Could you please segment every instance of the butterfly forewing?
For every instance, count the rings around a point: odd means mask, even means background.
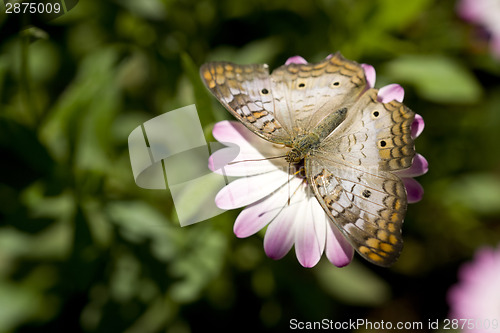
[[[239,65],[227,62],[214,62],[205,64],[201,67],[200,72],[203,82],[224,106],[247,127],[255,133],[271,142],[282,143],[291,146],[298,136],[309,133],[320,121],[333,111],[351,105],[367,85],[362,67],[357,63],[347,60],[338,53],[317,64],[290,64],[279,67],[270,75],[267,65]]]
[[[327,115],[341,108],[348,107],[354,103],[358,96],[367,87],[362,67],[357,63],[347,60],[338,53],[316,64],[291,64],[282,66],[274,70],[271,76],[275,101],[276,118],[291,134],[294,138],[310,133]]]
[[[271,142],[289,144],[291,141],[291,137],[275,119],[275,103],[272,86],[267,65],[239,65],[227,62],[212,62],[203,65],[200,70],[201,77],[204,83],[207,87],[222,104],[239,120],[248,128],[255,133],[267,140]]]

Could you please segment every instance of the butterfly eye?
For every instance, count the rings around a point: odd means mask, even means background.
[[[336,81],[332,83],[333,88],[334,87],[336,87],[340,86],[340,82],[338,81]]]
[[[264,87],[261,91],[261,93],[264,95],[266,95],[270,92],[265,88]]]

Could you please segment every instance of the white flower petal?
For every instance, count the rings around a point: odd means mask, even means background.
[[[364,71],[367,84],[369,88],[373,88],[375,84],[376,78],[376,72],[374,67],[370,65],[366,64],[361,64],[361,68],[362,67]]]
[[[235,121],[220,121],[214,125],[212,133],[216,140],[222,143],[227,142],[236,145],[242,149],[247,149],[256,150],[255,145],[263,144],[270,144],[269,142],[259,137],[246,128],[243,124]]]
[[[307,62],[303,57],[299,56],[294,56],[289,58],[288,58],[285,63],[285,65],[294,64],[307,64]]]
[[[244,238],[253,235],[264,227],[287,205],[288,197],[288,193],[287,186],[284,186],[275,193],[245,208],[238,216],[235,222],[233,230],[237,237]]]
[[[278,170],[276,170],[271,172],[254,176],[246,177],[235,180],[220,190],[215,199],[215,202],[218,207],[222,209],[232,209],[242,207],[255,202],[263,198],[288,182],[288,173]]]
[[[402,178],[402,180],[405,186],[407,194],[407,199],[408,203],[414,203],[418,202],[423,198],[424,190],[421,184],[413,178]]]
[[[319,261],[324,250],[326,234],[325,214],[316,199],[313,197],[308,200],[306,209],[304,210],[304,214],[297,216],[297,229],[295,237],[295,251],[298,259],[302,266],[307,267],[314,267]],[[318,208],[320,209],[318,213]]]
[[[280,259],[288,253],[292,247],[294,242],[295,236],[296,219],[300,208],[303,205],[297,204],[292,204],[284,206],[285,207],[268,226],[264,239],[264,249],[268,257],[275,259]]]
[[[411,126],[411,130],[412,138],[414,139],[418,137],[422,132],[424,130],[425,124],[423,117],[418,114],[415,114],[415,117],[413,122]]]
[[[279,168],[269,160],[265,160],[266,157],[258,152],[246,149],[242,150],[235,156],[234,151],[235,149],[231,147],[227,147],[219,150],[212,154],[209,159],[209,169],[219,174],[224,174],[228,176],[236,176],[234,177],[249,176],[274,171]]]
[[[353,248],[333,223],[334,222],[328,220],[326,244],[326,250],[325,248],[326,255],[330,262],[336,266],[341,267],[345,266],[351,262],[354,252]]]
[[[378,94],[378,98],[380,102],[384,103],[388,103],[394,100],[395,100],[401,103],[403,101],[404,97],[404,89],[398,84],[389,84],[379,89]]]
[[[417,153],[415,156],[411,166],[409,168],[401,170],[398,170],[394,172],[397,175],[401,178],[405,178],[416,177],[420,176],[428,172],[428,163],[424,156],[420,155],[422,154]]]

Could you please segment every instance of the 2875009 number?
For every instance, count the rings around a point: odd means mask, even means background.
[[[477,329],[481,329],[486,331],[490,329],[493,331],[499,328],[499,323],[497,319],[486,319],[482,320],[478,319],[444,319],[444,324],[443,329],[451,329],[455,330],[458,329],[470,329],[468,330]]]
[[[15,13],[13,14],[25,13],[38,14],[45,13],[49,14],[52,13],[56,13],[56,14],[61,12],[61,4],[57,2],[53,3],[55,4],[49,3],[27,3],[29,2],[23,3],[11,3],[7,2],[5,5],[5,13],[10,14]]]

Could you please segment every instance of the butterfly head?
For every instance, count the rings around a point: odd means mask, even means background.
[[[300,163],[303,158],[302,154],[298,149],[294,148],[291,149],[285,156],[285,160],[290,164],[296,164]]]

